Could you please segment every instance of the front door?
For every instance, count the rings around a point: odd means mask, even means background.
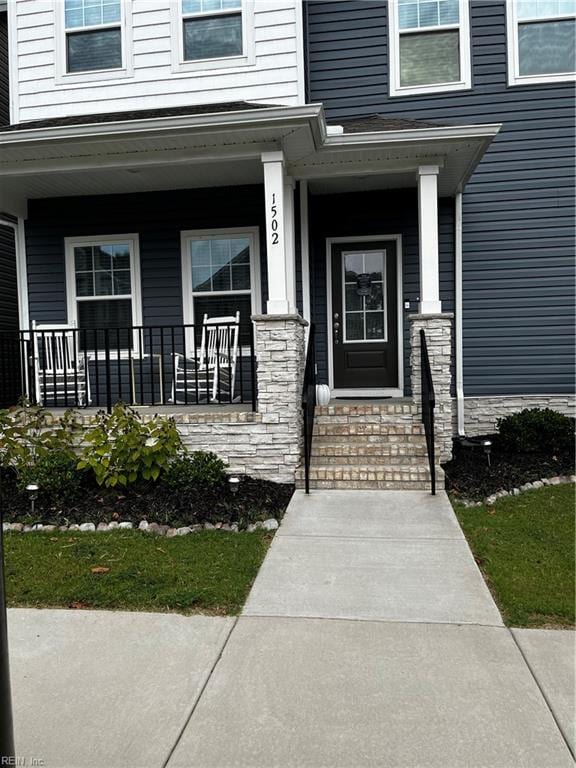
[[[331,253],[332,309],[333,389],[355,390],[396,388],[398,384],[397,284],[396,241],[366,242],[351,242],[332,244]]]

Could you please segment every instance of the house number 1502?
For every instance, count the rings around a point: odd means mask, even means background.
[[[278,212],[276,202],[276,197],[275,193],[272,194],[271,217],[271,239],[272,245],[275,245],[279,243],[279,231]]]

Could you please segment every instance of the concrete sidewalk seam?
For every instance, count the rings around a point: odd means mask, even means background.
[[[565,734],[553,709],[550,702],[531,665],[516,637],[511,627],[506,627],[520,653],[521,656],[529,671],[529,672],[542,696],[551,715],[572,758],[576,761],[576,754],[573,750],[571,745]]]
[[[463,535],[432,537],[421,537],[407,536],[403,537],[395,536],[390,537],[381,535],[351,535],[343,536],[335,534],[316,534],[312,533],[308,534],[304,533],[303,534],[281,533],[281,528],[276,536],[283,538],[292,538],[296,539],[307,538],[322,539],[326,538],[330,539],[349,540],[365,540],[404,541],[422,542],[429,541],[462,541]]]
[[[239,616],[236,616],[223,644],[213,664],[210,669],[208,674],[191,708],[190,712],[178,734],[173,745],[169,751],[166,760],[162,763],[162,768],[167,768],[170,761],[184,733],[187,728],[197,707],[212,676],[216,667],[220,661],[223,653],[237,624]]]
[[[242,613],[239,618],[246,619],[261,618],[296,620],[327,621],[359,623],[388,624],[406,624],[428,626],[481,627],[499,629],[508,629],[502,624],[494,624],[473,622],[459,621],[455,622],[449,621],[425,621],[405,619],[384,619],[360,617],[352,617],[305,615],[291,615],[275,613],[252,613],[248,614]]]

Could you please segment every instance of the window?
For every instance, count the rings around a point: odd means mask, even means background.
[[[88,72],[123,68],[122,44],[122,0],[64,0],[64,13],[66,73]]]
[[[509,55],[509,85],[516,85],[559,81],[572,79],[576,70],[575,52],[576,46],[576,0],[516,0],[507,4]]]
[[[260,310],[259,281],[258,230],[233,231],[222,230],[214,233],[184,233],[182,248],[183,303],[185,324],[201,325],[205,313],[210,317],[231,316],[240,311],[240,337],[243,344],[249,341],[251,315]]]
[[[135,236],[119,236],[91,240],[67,239],[67,250],[68,322],[78,328],[88,330],[85,339],[87,348],[104,348],[105,329],[123,329],[108,334],[111,346],[126,349],[132,346],[132,333],[128,330],[132,325],[141,325],[141,313],[139,295],[139,272],[136,255],[137,243]]]
[[[182,0],[183,28],[183,60],[190,61],[240,56],[243,52],[242,9],[242,0]]]
[[[390,96],[437,92],[471,87],[468,0],[394,0],[389,4],[390,52]]]
[[[345,252],[342,259],[343,279],[343,304],[345,321],[344,334],[344,343],[361,341],[366,342],[375,341],[379,342],[387,340],[386,295],[386,254],[382,251],[373,251],[369,252]]]

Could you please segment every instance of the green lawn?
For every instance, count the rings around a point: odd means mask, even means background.
[[[27,533],[5,533],[6,585],[9,605],[13,607],[60,607],[157,611],[173,611],[185,613],[234,614],[241,609],[270,543],[271,535],[263,532],[237,534],[215,531],[206,531],[186,536],[167,539],[134,531],[116,531],[111,533]]]
[[[465,508],[455,502],[456,513],[480,567],[508,625],[526,627],[560,627],[573,625],[575,620],[575,489],[573,485],[561,485],[527,492],[517,497],[507,497],[499,500],[491,507]]]

